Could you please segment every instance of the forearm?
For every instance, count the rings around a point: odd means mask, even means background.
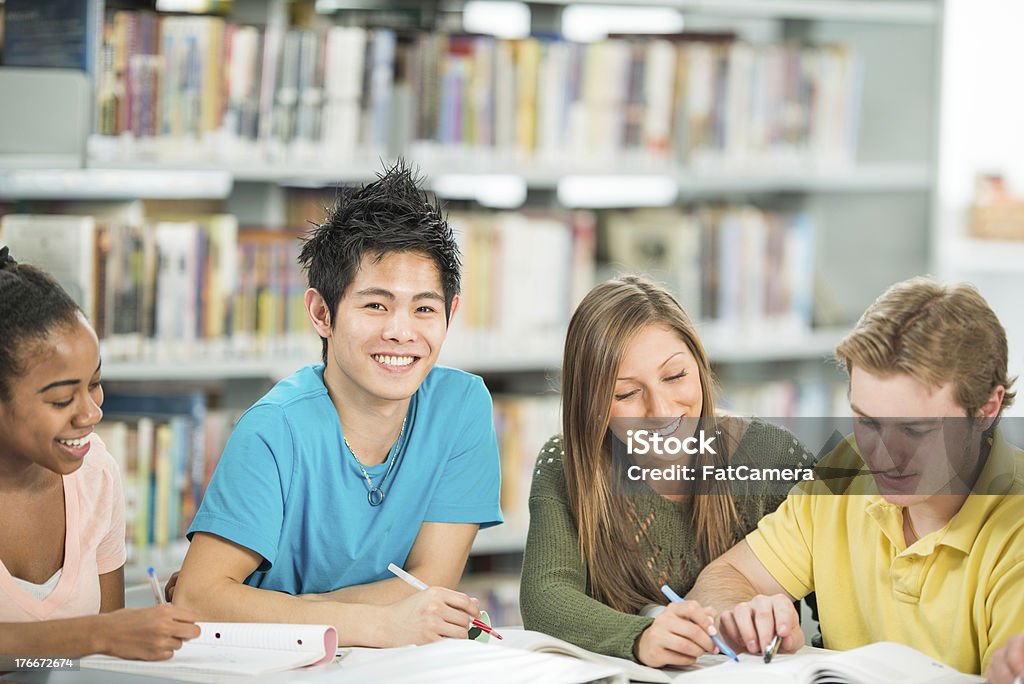
[[[0,654],[17,657],[59,657],[76,658],[101,652],[104,647],[102,640],[103,631],[100,627],[101,620],[98,615],[77,618],[36,622],[12,623],[0,623]]]
[[[337,629],[340,645],[380,647],[386,644],[386,632],[382,627],[382,607],[355,603],[328,601],[311,601],[289,594],[254,588],[227,578],[215,581],[189,582],[182,576],[175,591],[174,602],[199,614],[202,620],[221,622],[265,622],[332,625]]]
[[[705,606],[712,606],[720,613],[731,608],[737,604],[751,599],[759,593],[753,585],[742,572],[727,562],[719,559],[706,566],[700,574],[691,590],[684,598],[694,600]]]
[[[414,546],[414,551],[404,569],[428,586],[436,586],[457,590],[468,553],[468,547],[475,535],[475,525],[465,541],[466,548],[450,549],[446,548],[434,549],[433,553],[415,553],[418,549]],[[341,588],[337,590],[321,594],[303,594],[302,599],[314,601],[334,601],[382,606],[392,604],[410,596],[418,590],[397,577],[390,577],[384,580]],[[412,555],[422,556],[420,563],[413,562]],[[447,562],[437,560],[443,557]]]
[[[321,594],[305,594],[300,597],[308,601],[326,601],[348,603],[356,603],[377,606],[388,605],[408,597],[418,590],[398,578],[390,578],[376,582],[345,587],[334,591]],[[434,586],[431,582],[424,580],[429,585]]]

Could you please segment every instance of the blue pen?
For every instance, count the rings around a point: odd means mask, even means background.
[[[148,567],[147,572],[151,588],[157,604],[158,605],[166,603],[163,593],[160,589],[160,584],[153,567]]]
[[[714,634],[710,637],[721,652],[736,662],[739,662],[739,659],[735,652],[730,648],[718,634]],[[661,587],[662,593],[672,602],[681,602],[684,600],[666,584]]]

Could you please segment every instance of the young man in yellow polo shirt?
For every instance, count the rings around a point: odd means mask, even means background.
[[[835,492],[835,482],[816,481],[809,492],[794,493],[741,542],[705,568],[687,598],[721,609],[720,630],[737,648],[759,654],[777,633],[785,653],[801,647],[803,639],[793,601],[815,591],[825,647],[843,650],[886,639],[910,645],[965,672],[979,673],[989,666],[994,651],[1024,627],[1024,452],[1007,443],[995,426],[1002,410],[1013,402],[1004,329],[983,298],[969,285],[946,286],[918,277],[893,286],[872,305],[835,352],[849,373],[854,435],[827,457],[828,465],[861,473],[846,482],[843,496],[822,491],[826,485]]]

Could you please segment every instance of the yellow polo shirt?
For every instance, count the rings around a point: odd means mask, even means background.
[[[1005,441],[998,431],[975,491],[991,493],[970,495],[958,513],[943,528],[924,536],[908,548],[904,541],[902,507],[889,504],[878,494],[870,474],[853,478],[847,495],[792,493],[775,513],[767,515],[746,539],[757,558],[788,593],[799,598],[816,591],[823,639],[827,648],[844,650],[883,640],[905,643],[964,672],[980,673],[987,669],[993,652],[1013,634],[1024,632],[1024,452]],[[854,456],[863,465],[850,440],[838,449]]]

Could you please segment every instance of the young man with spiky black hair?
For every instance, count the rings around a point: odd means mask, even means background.
[[[465,638],[470,620],[480,614],[473,599],[454,591],[478,528],[500,523],[498,454],[489,394],[480,377],[434,365],[459,302],[460,261],[453,235],[438,204],[422,191],[412,172],[401,161],[369,185],[341,191],[325,222],[311,231],[298,258],[308,275],[305,309],[323,344],[323,363],[306,367],[279,383],[242,416],[231,437],[188,535],[192,542],[174,593],[174,602],[193,608],[206,620],[334,624],[344,645],[382,646],[429,642],[442,637]],[[387,572],[392,561],[432,586],[420,593]]]

